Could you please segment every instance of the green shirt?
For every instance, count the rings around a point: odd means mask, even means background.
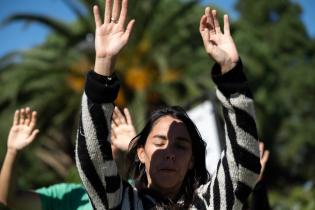
[[[84,188],[79,184],[71,184],[61,183],[63,184],[58,184],[36,190],[40,197],[43,210],[91,210],[93,209],[88,196]]]

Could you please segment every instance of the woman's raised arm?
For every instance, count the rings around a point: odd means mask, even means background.
[[[206,51],[209,55],[216,63],[212,70],[212,77],[217,87],[217,96],[221,102],[223,107],[223,114],[225,122],[225,136],[226,146],[222,153],[215,173],[210,183],[200,188],[200,192],[207,208],[214,209],[241,209],[244,202],[253,188],[260,171],[258,140],[255,118],[253,99],[250,91],[247,82],[237,50],[236,46],[230,33],[230,27],[228,15],[224,15],[224,30],[222,31],[219,24],[217,11],[207,7],[204,14],[200,20],[200,31]]]
[[[114,107],[113,103],[118,94],[119,88],[119,82],[114,73],[114,67],[115,59],[123,48],[128,42],[133,26],[135,20],[130,20],[126,27],[126,23],[128,0],[110,0],[106,0],[105,7],[104,22],[102,22],[97,5],[93,8],[96,26],[95,39],[95,47],[96,55],[94,71],[90,71],[87,76],[84,93],[82,98],[81,113],[76,145],[76,163],[80,177],[87,191],[95,209],[113,209],[120,208],[125,187],[129,185],[124,183],[118,172],[116,163],[113,159],[111,144],[111,120]]]

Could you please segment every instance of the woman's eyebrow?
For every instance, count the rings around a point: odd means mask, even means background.
[[[179,136],[175,138],[176,140],[190,143],[191,142],[190,138],[182,137],[183,136]],[[163,140],[167,140],[167,136],[161,134],[157,134],[153,136],[153,138],[157,138]]]
[[[167,137],[165,135],[157,134],[152,137],[154,138],[158,138],[163,140],[167,140]]]
[[[188,142],[190,143],[191,142],[190,138],[183,137],[179,136],[180,137],[176,137],[176,140]]]

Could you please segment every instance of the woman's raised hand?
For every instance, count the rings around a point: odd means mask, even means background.
[[[106,0],[105,7],[104,21],[101,20],[99,8],[95,5],[93,9],[95,22],[96,26],[95,39],[95,44],[96,58],[95,71],[100,74],[108,76],[112,73],[113,63],[115,58],[127,43],[129,39],[135,20],[128,21],[127,27],[126,22],[128,6],[128,0],[119,0]]]
[[[228,15],[224,15],[224,29],[223,34],[218,20],[218,15],[216,10],[209,9],[211,8],[206,6],[205,13],[201,18],[199,30],[202,37],[203,41],[206,51],[209,55],[211,57],[221,66],[221,73],[223,74],[229,71],[235,66],[239,59],[239,57],[236,46],[230,33],[230,26],[229,19]]]

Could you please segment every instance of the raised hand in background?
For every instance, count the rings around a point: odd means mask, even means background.
[[[127,152],[130,141],[136,136],[136,132],[133,124],[131,116],[129,112],[128,108],[124,108],[123,111],[124,114],[122,114],[118,107],[115,107],[113,114],[112,120],[111,131],[112,131],[111,135],[112,145],[117,149],[121,151]]]
[[[0,176],[0,202],[6,205],[11,208],[16,209],[27,209],[40,210],[41,208],[40,198],[35,192],[29,191],[18,192],[15,188],[14,171],[17,160],[18,154],[24,149],[31,144],[34,140],[39,131],[36,127],[37,115],[35,111],[33,111],[29,108],[25,108],[16,111],[14,115],[13,124],[11,128],[8,136],[7,145],[7,150],[6,154],[1,171]]]
[[[35,111],[31,111],[29,107],[25,109],[17,110],[14,115],[13,124],[10,130],[7,143],[8,150],[16,152],[21,150],[23,149],[30,144],[34,140],[36,136],[39,131],[38,129],[35,129],[36,123],[36,117],[37,113]]]
[[[260,158],[261,168],[259,176],[257,180],[257,183],[263,179],[264,172],[266,167],[267,162],[269,158],[270,153],[269,150],[265,150],[264,147],[264,143],[262,142],[259,143]]]

